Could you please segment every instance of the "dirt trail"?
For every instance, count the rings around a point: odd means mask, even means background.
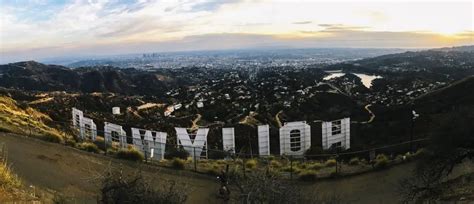
[[[362,122],[362,124],[371,123],[375,118],[375,114],[369,109],[372,105],[373,104],[369,104],[364,107],[366,109],[370,116],[369,120],[365,122]]]
[[[27,186],[32,185],[45,189],[51,189],[62,193],[70,197],[78,197],[77,203],[95,203],[98,186],[89,180],[93,173],[102,172],[111,164],[115,166],[122,166],[125,171],[132,171],[137,168],[137,164],[94,154],[84,152],[57,144],[45,142],[12,134],[0,133],[0,143],[5,143],[8,148],[8,160],[14,170],[25,182]],[[305,182],[301,184],[306,195],[323,194],[337,194],[346,203],[399,203],[399,197],[397,193],[398,183],[401,179],[409,177],[415,163],[408,163],[392,167],[387,170],[369,173],[351,177],[333,180],[325,180],[317,182]],[[219,187],[214,177],[186,171],[178,171],[166,168],[147,167],[142,169],[145,176],[158,180],[163,179],[186,183],[190,188],[188,203],[219,203],[215,196],[215,190]],[[153,181],[159,186],[159,181]]]
[[[110,164],[115,167],[121,166],[127,172],[131,172],[137,167],[135,163],[110,158],[99,155],[94,155],[57,144],[40,141],[16,135],[0,133],[0,142],[5,143],[8,148],[8,160],[14,170],[24,181],[27,186],[33,185],[41,189],[48,189],[60,192],[64,194],[68,197],[75,197],[78,203],[95,203],[98,190],[98,186],[96,182],[92,182],[91,179],[95,174],[103,172]],[[155,181],[157,186],[161,184],[158,180],[163,179],[186,183],[191,191],[188,199],[189,203],[214,203],[218,201],[215,198],[215,190],[218,189],[218,184],[212,177],[185,171],[175,171],[170,169],[150,167],[142,169],[146,177],[152,177]]]

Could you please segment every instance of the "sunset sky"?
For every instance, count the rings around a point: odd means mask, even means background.
[[[128,0],[110,0],[0,0],[0,53],[2,62],[60,56],[83,55],[96,55],[193,50],[262,48],[357,47],[374,47],[425,48],[474,44],[473,37],[473,1],[355,1],[333,1],[259,0],[210,0],[204,1],[172,0]]]

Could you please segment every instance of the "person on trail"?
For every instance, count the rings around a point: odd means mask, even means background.
[[[218,177],[220,182],[221,182],[221,186],[227,186],[228,181],[227,178],[226,172],[223,170],[221,170],[221,175]]]
[[[225,200],[226,201],[228,201],[230,198],[230,191],[227,185],[228,185],[228,178],[226,173],[227,172],[223,170],[222,169],[220,177],[219,175],[218,178],[219,182],[220,180],[221,186],[219,189],[219,196]]]

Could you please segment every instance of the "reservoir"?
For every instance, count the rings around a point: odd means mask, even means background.
[[[355,75],[360,78],[362,82],[365,87],[369,88],[372,86],[372,82],[373,80],[378,78],[382,78],[381,76],[377,75],[371,75],[359,73],[352,73]],[[328,71],[326,72],[330,74],[322,79],[324,80],[329,80],[331,79],[340,77],[345,75],[346,74],[340,71],[342,70],[339,70],[335,71]]]

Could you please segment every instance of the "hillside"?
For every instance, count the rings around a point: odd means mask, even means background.
[[[132,69],[119,69],[108,67],[97,67],[73,69],[56,65],[47,65],[32,61],[22,62],[0,65],[0,86],[10,88],[16,88],[25,90],[42,91],[61,91],[100,92],[108,92],[130,94],[148,94],[146,93],[162,94],[166,89],[166,84],[162,81],[158,75]]]
[[[459,108],[468,110],[467,114],[468,113],[474,113],[474,95],[468,92],[474,89],[474,74],[443,88],[432,92],[431,92],[416,99],[415,102],[416,106],[420,109],[424,111],[428,111],[433,113],[448,112]]]
[[[401,53],[384,55],[376,57],[363,59],[351,62],[345,62],[327,66],[326,69],[335,69],[356,72],[375,73],[397,77],[401,76],[406,77],[419,77],[435,79],[439,81],[448,79],[453,80],[458,80],[464,78],[465,76],[474,74],[474,54],[473,50],[474,46],[466,46],[462,47],[445,48],[419,51],[412,51]]]
[[[0,96],[0,131],[5,132],[11,132],[19,134],[41,137],[47,140],[59,142],[59,141],[63,140],[63,136],[64,134],[60,131],[47,125],[47,123],[51,121],[50,117],[24,104],[19,104],[14,100],[7,96]]]

